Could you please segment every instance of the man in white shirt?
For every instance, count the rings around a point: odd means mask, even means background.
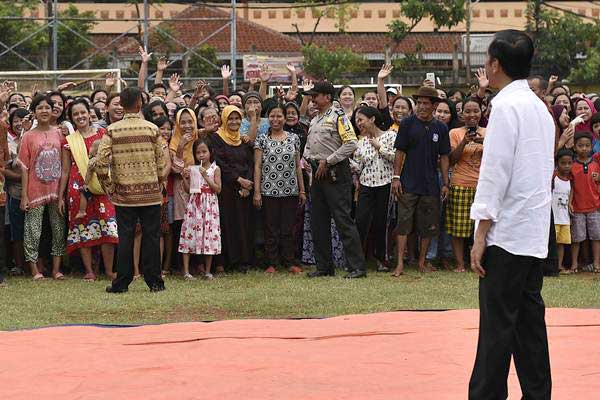
[[[551,192],[551,180],[553,171],[554,133],[553,120],[544,104],[530,89],[526,79],[529,75],[534,50],[532,41],[525,33],[513,30],[497,32],[489,47],[486,68],[491,86],[500,90],[492,102],[492,110],[484,143],[486,150],[483,156],[476,196],[470,213],[477,225],[471,256],[471,267],[479,276],[480,326],[476,360],[469,386],[469,400],[507,399],[507,379],[512,355],[514,360],[524,399],[551,399],[551,377],[545,319],[545,307],[541,294],[543,276],[542,261],[547,255],[550,226]]]

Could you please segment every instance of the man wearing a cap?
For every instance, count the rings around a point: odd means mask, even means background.
[[[438,175],[438,158],[442,176],[441,199],[446,199],[448,192],[448,178],[450,145],[448,129],[445,124],[433,118],[434,105],[440,101],[436,89],[422,86],[413,97],[416,102],[416,114],[401,120],[395,144],[396,152],[392,185],[392,191],[398,200],[398,220],[396,228],[397,240],[397,265],[393,275],[400,276],[403,272],[404,266],[403,257],[408,235],[414,231],[421,237],[418,266],[420,272],[427,272],[433,269],[430,265],[426,265],[425,257],[432,237],[439,235],[440,207],[440,187]]]
[[[360,278],[366,276],[365,263],[358,231],[351,217],[351,187],[352,183],[348,158],[353,154],[357,146],[357,138],[350,122],[342,109],[336,108],[332,105],[335,89],[331,83],[323,81],[315,84],[314,88],[305,94],[311,96],[319,112],[311,121],[304,156],[310,162],[314,179],[311,188],[311,212],[312,232],[317,270],[308,274],[310,278],[334,275],[331,243],[331,232],[330,223],[332,216],[340,234],[350,272],[345,278]]]

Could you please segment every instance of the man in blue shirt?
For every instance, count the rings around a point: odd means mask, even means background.
[[[398,220],[396,228],[397,240],[397,265],[393,275],[398,276],[403,275],[404,263],[403,258],[408,235],[414,231],[421,237],[418,266],[420,272],[429,272],[432,268],[426,264],[426,254],[432,238],[439,234],[440,209],[439,205],[440,197],[445,200],[448,193],[449,154],[451,150],[447,125],[433,118],[434,105],[440,101],[437,91],[433,88],[421,87],[413,97],[416,101],[416,114],[401,121],[395,144],[396,152],[392,185],[392,191],[398,200]],[[440,192],[438,177],[438,160],[442,175],[443,185]]]

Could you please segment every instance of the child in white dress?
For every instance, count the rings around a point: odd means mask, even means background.
[[[190,197],[182,226],[178,251],[183,254],[183,268],[184,278],[188,280],[196,279],[189,273],[190,254],[205,255],[205,276],[208,280],[213,278],[211,272],[212,256],[221,254],[221,238],[219,205],[217,196],[221,190],[221,174],[220,169],[212,159],[209,147],[205,139],[201,138],[193,143],[193,153],[196,164],[183,172],[183,187],[190,193]]]

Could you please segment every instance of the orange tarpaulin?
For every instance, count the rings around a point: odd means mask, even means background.
[[[401,312],[343,316],[328,319],[298,320],[236,320],[207,323],[185,323],[122,328],[71,326],[0,333],[0,399],[87,399],[262,399],[370,399],[465,399],[476,347],[478,319],[477,309],[440,312]],[[600,399],[600,310],[550,309],[547,314],[552,369],[554,399]],[[509,381],[509,399],[520,399],[518,382],[513,367]]]

